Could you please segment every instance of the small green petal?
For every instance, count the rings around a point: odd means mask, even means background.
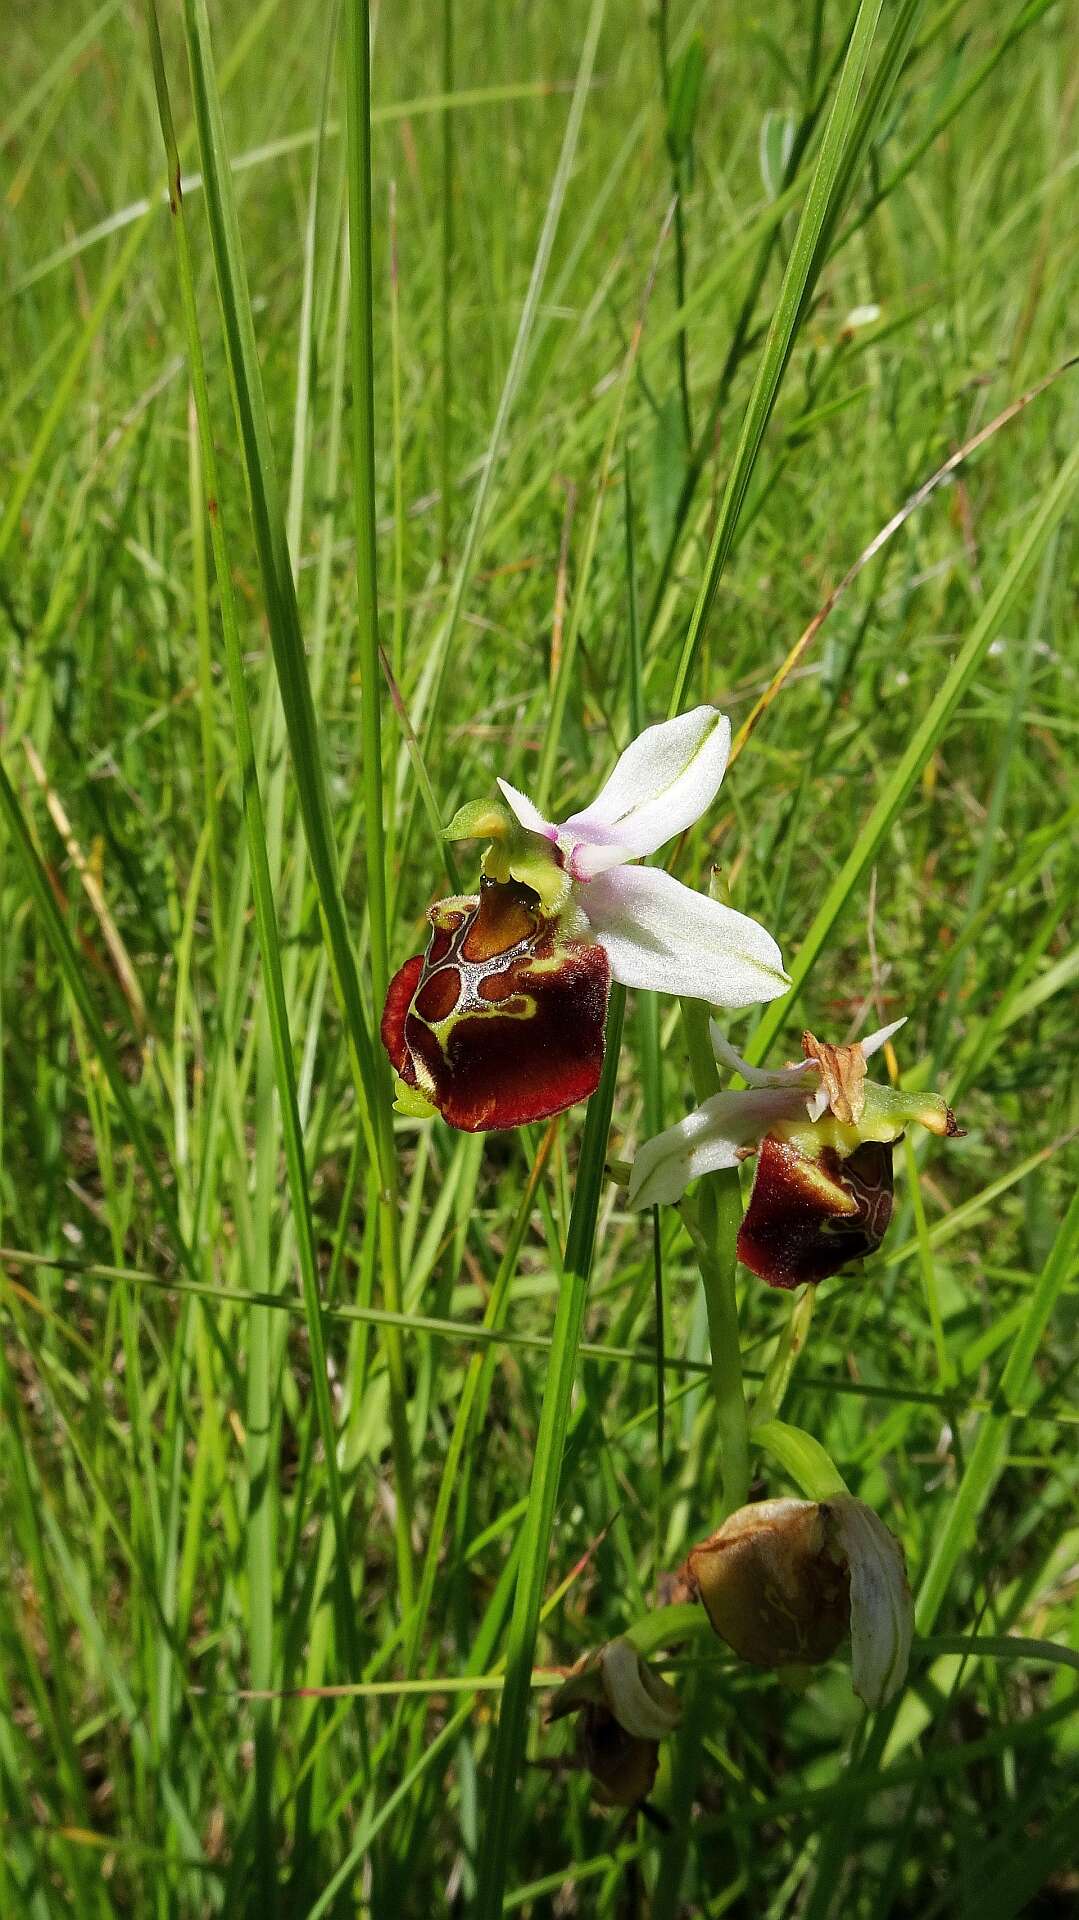
[[[430,1118],[436,1114],[437,1110],[426,1098],[419,1089],[408,1085],[402,1078],[394,1075],[394,1111],[406,1117],[420,1119]]]
[[[500,801],[489,799],[465,803],[457,812],[447,827],[443,829],[443,839],[450,841],[473,839],[488,839],[505,840],[518,831],[517,824],[509,809]]]

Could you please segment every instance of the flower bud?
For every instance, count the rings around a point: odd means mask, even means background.
[[[790,1499],[766,1500],[736,1511],[715,1534],[690,1552],[682,1575],[691,1594],[702,1602],[715,1631],[746,1661],[767,1668],[820,1663],[830,1657],[850,1631],[853,1689],[869,1707],[882,1706],[901,1686],[907,1670],[913,1625],[913,1608],[901,1545],[870,1508],[847,1494],[839,1494],[822,1503]]]
[[[640,1805],[652,1790],[658,1765],[658,1741],[677,1726],[681,1707],[672,1689],[650,1670],[627,1638],[618,1638],[581,1662],[552,1700],[547,1717],[549,1721],[579,1713],[576,1744],[578,1761],[592,1776],[603,1804],[633,1807]]]

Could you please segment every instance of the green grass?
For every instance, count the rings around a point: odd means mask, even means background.
[[[909,1011],[897,1050],[907,1083],[946,1091],[968,1136],[897,1152],[897,1218],[877,1258],[823,1285],[789,1346],[789,1303],[730,1266],[734,1182],[701,1196],[716,1254],[704,1277],[676,1211],[630,1216],[604,1168],[707,1091],[698,1022],[632,994],[602,1093],[549,1128],[477,1140],[395,1116],[376,1030],[385,976],[420,945],[425,905],[472,870],[433,830],[502,773],[557,808],[584,802],[636,726],[707,698],[742,723],[834,585],[916,486],[1078,346],[1076,18],[1061,4],[688,5],[495,8],[464,0],[376,11],[367,116],[366,7],[120,3],[13,15],[3,85],[0,904],[0,1914],[117,1916],[431,1914],[990,1916],[1068,1911],[1078,1788],[1075,1381],[1079,1339],[1075,568],[1079,375],[1068,372],[992,437],[859,574],[756,724],[709,817],[673,851],[680,878],[724,885],[780,938],[795,992],[733,1029],[753,1059],[790,1054],[804,1022],[836,1039]],[[633,1625],[645,1645],[666,1578],[741,1492],[784,1494],[829,1462],[904,1542],[921,1635],[900,1701],[864,1718],[838,1659],[795,1695],[697,1631],[671,1658],[686,1711],[654,1793],[666,1830],[600,1810],[541,1709],[549,1671]]]

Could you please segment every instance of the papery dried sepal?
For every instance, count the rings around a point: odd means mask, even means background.
[[[853,1690],[869,1707],[878,1708],[892,1698],[905,1681],[913,1635],[914,1611],[903,1552],[898,1540],[867,1504],[842,1494],[826,1502],[830,1536],[849,1566]]]
[[[852,1687],[868,1706],[879,1707],[893,1697],[905,1681],[913,1632],[913,1606],[901,1545],[871,1508],[846,1492],[839,1492],[821,1502],[790,1499],[765,1500],[739,1509],[708,1539],[691,1550],[681,1574],[688,1592],[703,1604],[714,1629],[744,1660],[772,1670],[818,1664],[836,1652],[849,1630],[852,1653]]]

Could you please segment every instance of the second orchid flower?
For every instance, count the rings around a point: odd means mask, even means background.
[[[944,1098],[934,1093],[910,1093],[866,1079],[866,1061],[906,1023],[902,1019],[851,1045],[833,1045],[803,1034],[803,1061],[772,1072],[755,1068],[737,1054],[713,1021],[710,1032],[718,1063],[742,1076],[746,1089],[721,1092],[639,1148],[629,1180],[629,1205],[639,1207],[678,1201],[691,1181],[706,1173],[736,1167],[742,1159],[757,1153],[755,1180],[736,1246],[740,1261],[770,1285],[787,1288],[824,1279],[879,1247],[891,1219],[893,1196],[892,1147],[912,1123],[944,1137],[956,1137],[962,1132]]]

